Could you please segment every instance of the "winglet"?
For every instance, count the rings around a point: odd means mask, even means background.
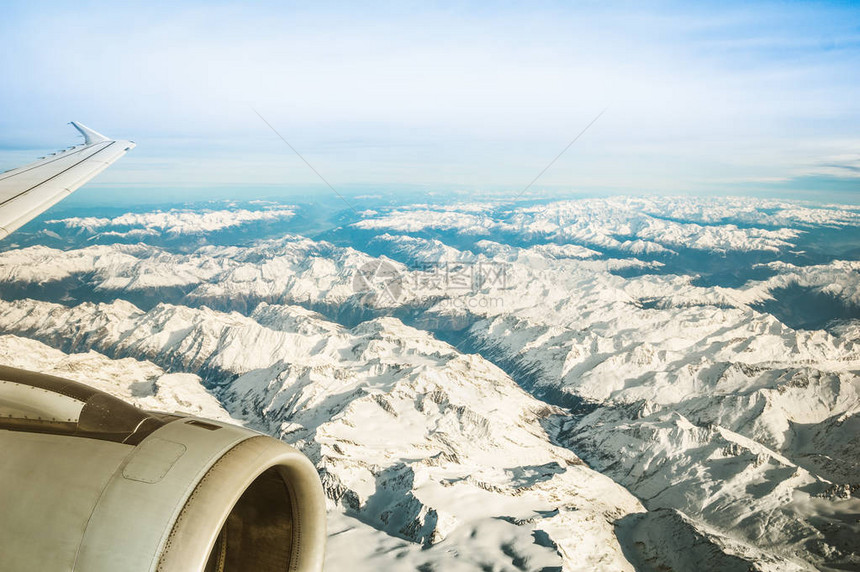
[[[89,145],[106,141],[110,141],[111,139],[79,123],[72,121],[71,125],[77,129],[85,138],[85,144]]]

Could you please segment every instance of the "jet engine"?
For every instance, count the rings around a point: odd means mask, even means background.
[[[258,572],[321,570],[323,562],[325,537],[325,502],[319,478],[312,464],[299,451],[277,440],[231,424],[191,417],[145,411],[87,385],[47,375],[0,366],[0,567],[3,571],[84,572]]]

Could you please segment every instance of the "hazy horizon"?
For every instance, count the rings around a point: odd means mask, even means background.
[[[645,8],[629,3],[567,5],[553,2],[490,9],[480,3],[380,4],[360,9],[345,3],[314,4],[197,2],[130,4],[86,2],[73,7],[53,2],[35,5],[15,1],[4,4],[0,32],[12,48],[0,54],[0,69],[10,81],[0,95],[0,169],[14,167],[77,140],[67,121],[77,120],[111,136],[136,140],[138,148],[81,193],[118,192],[146,202],[153,189],[174,189],[197,198],[204,188],[287,189],[329,192],[310,169],[255,115],[258,110],[338,191],[409,188],[519,193],[603,109],[607,112],[528,190],[527,197],[542,198],[567,189],[571,194],[671,194],[760,196],[856,203],[860,190],[860,7],[850,3],[723,3],[692,6],[667,1]]]

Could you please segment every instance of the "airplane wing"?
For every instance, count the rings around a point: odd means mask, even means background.
[[[71,123],[84,137],[84,143],[51,154],[31,164],[0,173],[0,240],[61,200],[86,183],[136,145],[130,141],[111,139],[76,122]]]
[[[324,563],[326,533],[326,499],[315,466],[297,450],[280,441],[237,425],[179,415],[144,411],[84,384],[0,365],[0,568],[4,572],[28,572],[32,570],[107,572],[185,572],[189,571],[320,572]],[[0,239],[66,197],[134,147],[133,142],[110,139],[75,122],[86,142],[0,175]]]

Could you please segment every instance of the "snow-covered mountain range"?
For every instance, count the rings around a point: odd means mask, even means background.
[[[303,217],[300,206],[128,214],[112,220],[96,216],[53,221],[41,243],[0,252],[0,359],[10,365],[42,370],[95,384],[143,407],[232,419],[297,445],[316,463],[330,501],[330,567],[405,570],[839,570],[860,568],[860,208],[742,199],[611,198],[523,206],[499,203],[376,207],[364,217],[311,236],[277,233],[225,244],[205,237],[265,220]],[[194,246],[146,240],[166,233],[195,236]]]

